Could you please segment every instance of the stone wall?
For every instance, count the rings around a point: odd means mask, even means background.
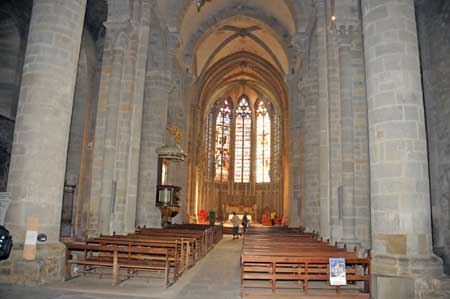
[[[421,59],[422,77],[426,115],[431,191],[433,234],[433,242],[434,252],[443,258],[446,272],[450,275],[450,237],[449,233],[450,225],[450,132],[450,17],[450,2],[443,0],[423,1],[417,1],[416,11]]]

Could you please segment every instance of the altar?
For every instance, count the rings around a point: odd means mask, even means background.
[[[250,221],[256,221],[256,204],[252,204],[230,203],[225,203],[223,206],[223,211],[226,218],[226,219],[230,220],[233,215],[234,212],[238,215],[241,220],[243,216],[246,211],[247,215],[247,216]]]
[[[239,218],[241,221],[241,223],[244,215],[245,214],[236,214]],[[231,222],[231,218],[232,219],[234,215],[233,214],[229,214],[228,217],[228,221]],[[249,222],[252,222],[252,218],[251,215],[247,215],[247,218]]]

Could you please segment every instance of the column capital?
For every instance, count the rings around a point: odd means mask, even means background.
[[[359,28],[353,25],[347,24],[336,25],[336,33],[337,39],[339,46],[350,46],[352,42],[354,34],[358,33]]]
[[[131,29],[132,25],[130,20],[127,20],[118,22],[112,21],[107,21],[103,23],[106,29],[106,36],[111,42],[113,49],[123,50],[127,48],[128,42],[129,33]]]
[[[307,32],[301,32],[294,34],[291,39],[290,44],[294,50],[295,51],[297,51],[301,53],[304,53],[308,47],[309,41],[310,40],[309,35]]]

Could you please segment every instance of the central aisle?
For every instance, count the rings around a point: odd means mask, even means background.
[[[240,253],[242,245],[242,239],[237,240],[233,240],[230,235],[224,235],[224,238],[217,244],[213,250],[206,255],[194,268],[190,269],[184,277],[170,288],[172,290],[168,292],[169,298],[171,291],[176,292],[175,298],[187,298],[198,299],[202,298],[225,299],[236,299],[240,298]]]

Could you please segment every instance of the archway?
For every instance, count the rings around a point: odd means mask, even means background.
[[[243,212],[247,211],[259,222],[264,209],[275,209],[278,216],[287,216],[289,207],[288,172],[288,98],[287,77],[290,67],[290,62],[287,50],[291,32],[295,27],[293,19],[290,24],[277,23],[276,19],[269,19],[261,7],[246,10],[239,6],[239,13],[233,12],[233,5],[227,9],[210,6],[210,10],[219,10],[214,23],[207,19],[202,23],[198,23],[200,34],[192,32],[182,32],[182,36],[190,36],[189,40],[182,50],[185,60],[187,72],[192,72],[191,105],[196,108],[191,111],[188,137],[190,141],[187,187],[187,215],[194,218],[200,210],[215,210],[220,219],[226,220],[231,211]],[[229,102],[229,126],[226,138],[219,138],[220,124],[219,116],[220,106],[225,99]],[[248,105],[248,120],[241,120],[240,116],[242,111],[240,104],[245,97]],[[268,112],[266,133],[261,127],[264,122],[258,119],[258,115],[262,118],[260,103]],[[219,169],[226,172],[226,176],[218,176]],[[262,150],[263,139],[266,141],[266,150]],[[228,138],[224,148],[221,142]]]

